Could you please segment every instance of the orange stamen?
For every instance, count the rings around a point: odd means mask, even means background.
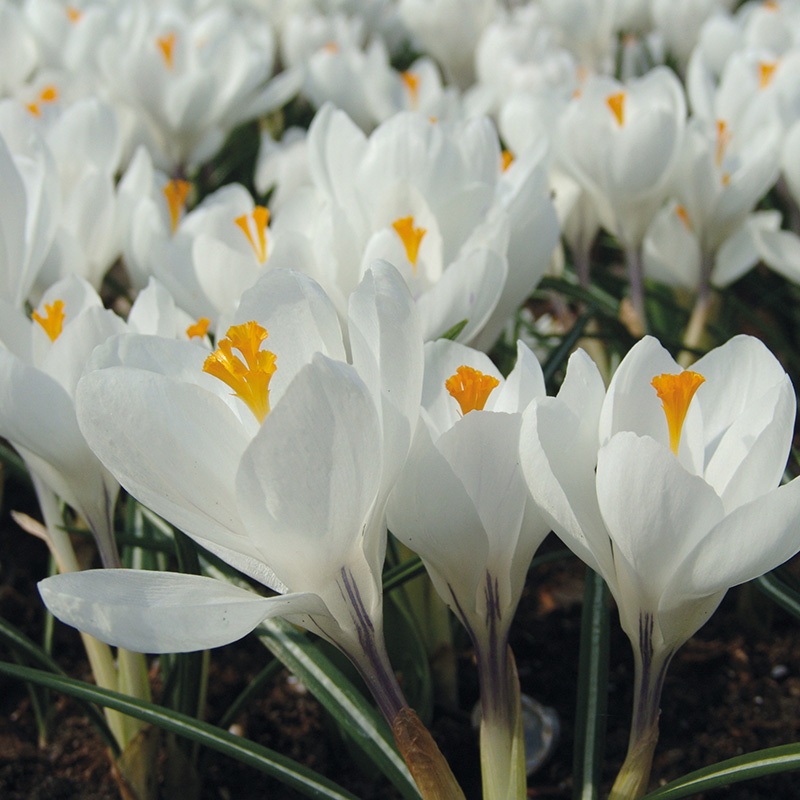
[[[614,115],[620,128],[624,123],[624,108],[626,95],[624,91],[608,96],[606,99],[606,103]]]
[[[202,338],[206,336],[210,323],[209,318],[202,317],[195,323],[186,328],[186,334],[190,339],[195,337]]]
[[[176,232],[181,213],[184,209],[191,184],[187,181],[179,179],[172,179],[164,186],[163,190],[169,209],[172,234]]]
[[[717,168],[721,167],[725,151],[731,139],[731,134],[725,120],[719,119],[717,121],[717,138],[715,160]]]
[[[413,216],[403,218],[399,218],[391,225],[400,237],[404,245],[407,256],[414,269],[414,274],[416,274],[416,265],[419,247],[422,239],[427,231],[425,228],[415,228]]]
[[[761,62],[758,64],[759,78],[759,89],[765,89],[770,84],[778,65],[778,61],[772,62]]]
[[[416,73],[409,71],[402,71],[401,77],[410,95],[411,107],[413,109],[417,109],[419,97],[419,77]]]
[[[691,230],[691,226],[688,213],[683,205],[677,205],[675,209],[676,213],[683,223],[687,230]]]
[[[82,16],[82,12],[78,9],[73,6],[67,6],[65,10],[69,20],[71,23],[76,24],[80,20]]]
[[[167,69],[171,70],[174,66],[174,48],[176,40],[176,33],[171,32],[161,37],[157,37],[156,42],[164,60]]]
[[[242,215],[234,220],[235,224],[242,230],[250,243],[260,264],[264,264],[267,259],[267,253],[266,230],[269,220],[269,213],[268,209],[262,206],[256,206],[251,214],[256,230],[256,237],[253,236],[248,219],[248,215]]]
[[[700,385],[705,382],[705,377],[695,372],[686,370],[676,375],[664,373],[653,378],[651,382],[662,402],[668,425],[670,440],[670,446],[673,452],[677,457],[683,424],[691,401]]]
[[[64,302],[58,298],[51,305],[45,304],[45,316],[43,317],[34,309],[32,313],[33,320],[40,324],[52,342],[56,340],[61,333],[65,317],[64,308]]]
[[[501,154],[501,168],[504,173],[515,159],[513,155],[508,149],[504,149]]]
[[[445,387],[450,394],[459,404],[462,415],[474,410],[483,410],[490,394],[499,384],[498,378],[484,374],[470,367],[463,365],[458,367],[456,373],[446,380]]]

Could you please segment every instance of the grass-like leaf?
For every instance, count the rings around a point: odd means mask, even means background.
[[[260,628],[259,639],[291,672],[299,678],[312,694],[347,732],[358,746],[406,798],[417,800],[420,796],[416,786],[394,744],[392,735],[384,719],[351,682],[302,632],[281,618],[264,620]]]
[[[598,800],[604,752],[608,685],[609,635],[609,596],[606,584],[598,574],[587,567],[583,603],[579,665],[577,709],[575,728],[573,795],[574,800]]]
[[[0,638],[15,654],[18,659],[24,658],[28,663],[35,664],[49,672],[62,677],[67,677],[65,673],[46,651],[31,640],[15,627],[0,616]],[[90,703],[83,703],[85,713],[89,721],[97,731],[106,746],[110,748],[116,757],[119,753],[119,747],[102,714]]]
[[[353,795],[335,783],[293,760],[248,740],[183,714],[112,691],[66,677],[0,661],[0,673],[22,680],[32,682],[86,701],[99,704],[144,721],[215,750],[269,774],[287,786],[308,797],[329,800],[358,800]]]
[[[730,759],[696,771],[673,781],[646,795],[642,800],[676,800],[713,789],[771,774],[800,769],[800,742],[757,751]]]
[[[800,594],[786,583],[774,573],[768,573],[756,579],[755,584],[758,589],[795,617],[796,619],[800,620]]]

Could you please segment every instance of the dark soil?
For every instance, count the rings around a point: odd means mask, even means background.
[[[749,586],[732,591],[709,623],[677,654],[665,682],[660,738],[653,770],[653,787],[691,771],[746,752],[800,740],[800,632],[797,622]],[[558,711],[562,735],[553,756],[529,781],[529,797],[571,798],[572,743],[584,568],[574,558],[534,568],[511,635],[523,691]],[[121,796],[112,774],[106,750],[74,701],[53,694],[47,743],[38,744],[35,718],[25,685],[0,676],[0,798],[7,800],[118,800]],[[234,724],[235,731],[313,768],[365,800],[400,797],[383,778],[358,765],[319,705],[297,681],[282,670]],[[34,582],[47,573],[45,545],[17,529],[6,515],[0,521],[0,616],[41,642],[43,615]],[[432,730],[471,800],[480,796],[479,760],[476,735],[469,723],[469,712],[478,695],[471,653],[466,644],[459,651],[460,712],[437,709]],[[256,770],[207,750],[197,760],[201,800],[281,800],[298,796]],[[624,758],[631,707],[632,665],[630,647],[612,611],[611,654],[605,780],[607,790]],[[213,723],[267,663],[268,653],[253,637],[212,652],[206,719]],[[785,773],[740,784],[708,795],[733,800],[779,800],[797,797],[797,775]],[[68,674],[88,680],[88,670],[76,632],[57,624],[53,654]],[[188,782],[180,794],[164,787],[162,796],[192,800]],[[0,658],[13,661],[12,654],[0,644]],[[154,691],[159,691],[158,670],[154,663]],[[549,539],[545,547],[560,547]]]

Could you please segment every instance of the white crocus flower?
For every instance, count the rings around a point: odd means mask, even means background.
[[[442,67],[448,82],[454,84],[463,90],[469,88],[475,80],[475,70],[474,57],[476,46],[484,29],[498,16],[500,6],[497,0],[432,0],[402,0],[399,4],[399,15],[407,27],[421,44],[424,51],[432,56]]]
[[[505,380],[485,354],[446,339],[426,343],[422,414],[409,458],[388,503],[388,525],[396,537],[421,556],[437,591],[467,630],[473,643],[480,676],[482,717],[481,744],[485,797],[519,797],[525,786],[524,749],[515,729],[519,719],[519,688],[508,646],[508,631],[522,592],[531,557],[550,529],[531,503],[517,454],[522,411],[533,398],[545,396],[544,379],[537,359],[523,343],[518,343],[517,365]]]
[[[485,331],[481,346],[497,335],[514,307],[531,292],[547,267],[558,236],[558,225],[547,189],[543,165],[536,160],[523,162],[504,180],[500,146],[493,126],[487,118],[456,124],[435,123],[419,113],[403,112],[380,126],[368,137],[342,112],[326,105],[316,116],[308,136],[308,154],[314,188],[284,202],[275,220],[275,231],[293,244],[283,254],[284,263],[310,273],[325,287],[343,316],[347,299],[374,258],[384,258],[399,267],[417,303],[426,339],[437,338],[454,326],[466,321],[458,339],[470,343]]]
[[[30,29],[17,5],[11,0],[1,0],[0,5],[0,98],[15,92],[30,76],[39,61],[39,49]]]
[[[110,336],[125,330],[125,323],[112,312],[103,308],[101,300],[89,284],[75,275],[55,283],[44,295],[31,321],[9,306],[3,308],[0,336],[0,384],[5,400],[0,406],[0,433],[14,445],[34,476],[81,515],[94,533],[104,564],[111,567],[118,563],[112,536],[112,512],[118,489],[117,482],[92,453],[78,427],[74,404],[75,387],[92,350]]]
[[[255,204],[249,192],[240,184],[229,184],[210,194],[197,206],[186,214],[185,209],[191,187],[187,181],[169,180],[162,174],[154,172],[145,153],[141,151],[122,185],[127,221],[125,261],[140,286],[152,274],[168,289],[178,306],[195,318],[209,318],[213,332],[220,316],[234,311],[243,292],[252,286],[267,268],[274,246],[268,209]]]
[[[115,101],[135,110],[148,126],[161,161],[170,168],[198,164],[214,155],[230,131],[238,124],[285,103],[299,88],[299,76],[292,72],[286,72],[271,80],[274,58],[273,32],[263,20],[237,15],[224,6],[215,6],[190,17],[174,5],[155,5],[141,2],[132,5],[118,17],[119,29],[113,37],[104,37],[99,44],[98,59],[102,74]]]
[[[52,155],[42,138],[4,123],[0,112],[0,236],[0,298],[20,310],[29,296],[55,236],[60,207],[58,172]]]
[[[676,650],[710,617],[730,587],[748,581],[781,564],[800,549],[800,479],[779,487],[792,440],[796,398],[788,375],[759,340],[741,335],[706,355],[685,372],[653,338],[644,338],[624,357],[606,393],[599,371],[583,352],[573,355],[559,397],[535,401],[524,415],[521,436],[521,464],[534,498],[556,532],[574,552],[606,580],[618,606],[622,626],[632,642],[636,665],[635,705],[628,757],[612,797],[636,797],[646,786],[657,735],[657,724],[664,674]]]
[[[668,182],[676,162],[684,130],[686,110],[683,89],[675,74],[665,68],[657,68],[641,78],[624,85],[610,78],[598,77],[588,79],[562,116],[559,125],[558,151],[562,166],[588,191],[594,195],[605,225],[620,241],[628,260],[632,303],[641,321],[645,322],[640,249],[646,229],[665,198]]]
[[[98,350],[78,390],[78,417],[87,440],[127,491],[207,548],[279,595],[267,598],[208,578],[170,573],[99,571],[50,579],[41,584],[42,597],[57,616],[107,642],[146,652],[188,651],[223,645],[248,633],[267,617],[281,614],[334,642],[355,661],[391,721],[402,698],[386,660],[382,631],[381,569],[385,547],[384,508],[388,492],[405,458],[418,411],[422,372],[422,343],[413,304],[399,275],[389,265],[375,265],[352,298],[349,333],[353,364],[346,363],[341,330],[334,308],[316,284],[299,273],[271,271],[243,297],[233,324],[212,355],[197,344],[136,335],[117,337]]]

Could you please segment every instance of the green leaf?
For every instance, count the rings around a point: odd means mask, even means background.
[[[467,324],[469,319],[464,319],[453,326],[442,334],[439,338],[444,339],[455,340]]]
[[[348,733],[369,758],[373,761],[406,798],[417,800],[420,796],[416,786],[394,744],[392,735],[385,720],[344,675],[300,630],[281,618],[264,620],[257,632],[260,640],[293,674],[297,676],[313,695]]]
[[[53,673],[66,677],[66,674],[52,657],[43,649],[0,616],[0,637],[17,655],[24,655],[28,662],[35,664]],[[90,722],[95,728],[107,747],[117,756],[120,752],[119,747],[103,716],[94,705],[84,703],[84,709]]]
[[[66,677],[0,661],[0,672],[19,679],[33,682],[89,702],[97,703],[192,740],[269,774],[307,797],[331,800],[357,800],[354,795],[310,769],[280,754],[209,724],[160,706]]]
[[[416,556],[406,561],[401,563],[385,572],[383,579],[383,590],[385,593],[393,590],[425,572],[425,567],[420,558]]]
[[[758,589],[795,617],[800,620],[800,594],[786,583],[774,573],[768,573],[754,580],[754,582]]]
[[[646,795],[642,800],[676,800],[709,790],[771,774],[800,769],[800,743],[792,743],[739,756],[693,772],[681,778],[675,780]]]
[[[606,711],[608,691],[609,635],[609,614],[608,589],[602,578],[587,567],[584,591],[579,662],[578,690],[573,769],[573,800],[595,800],[599,799],[605,741]]]

